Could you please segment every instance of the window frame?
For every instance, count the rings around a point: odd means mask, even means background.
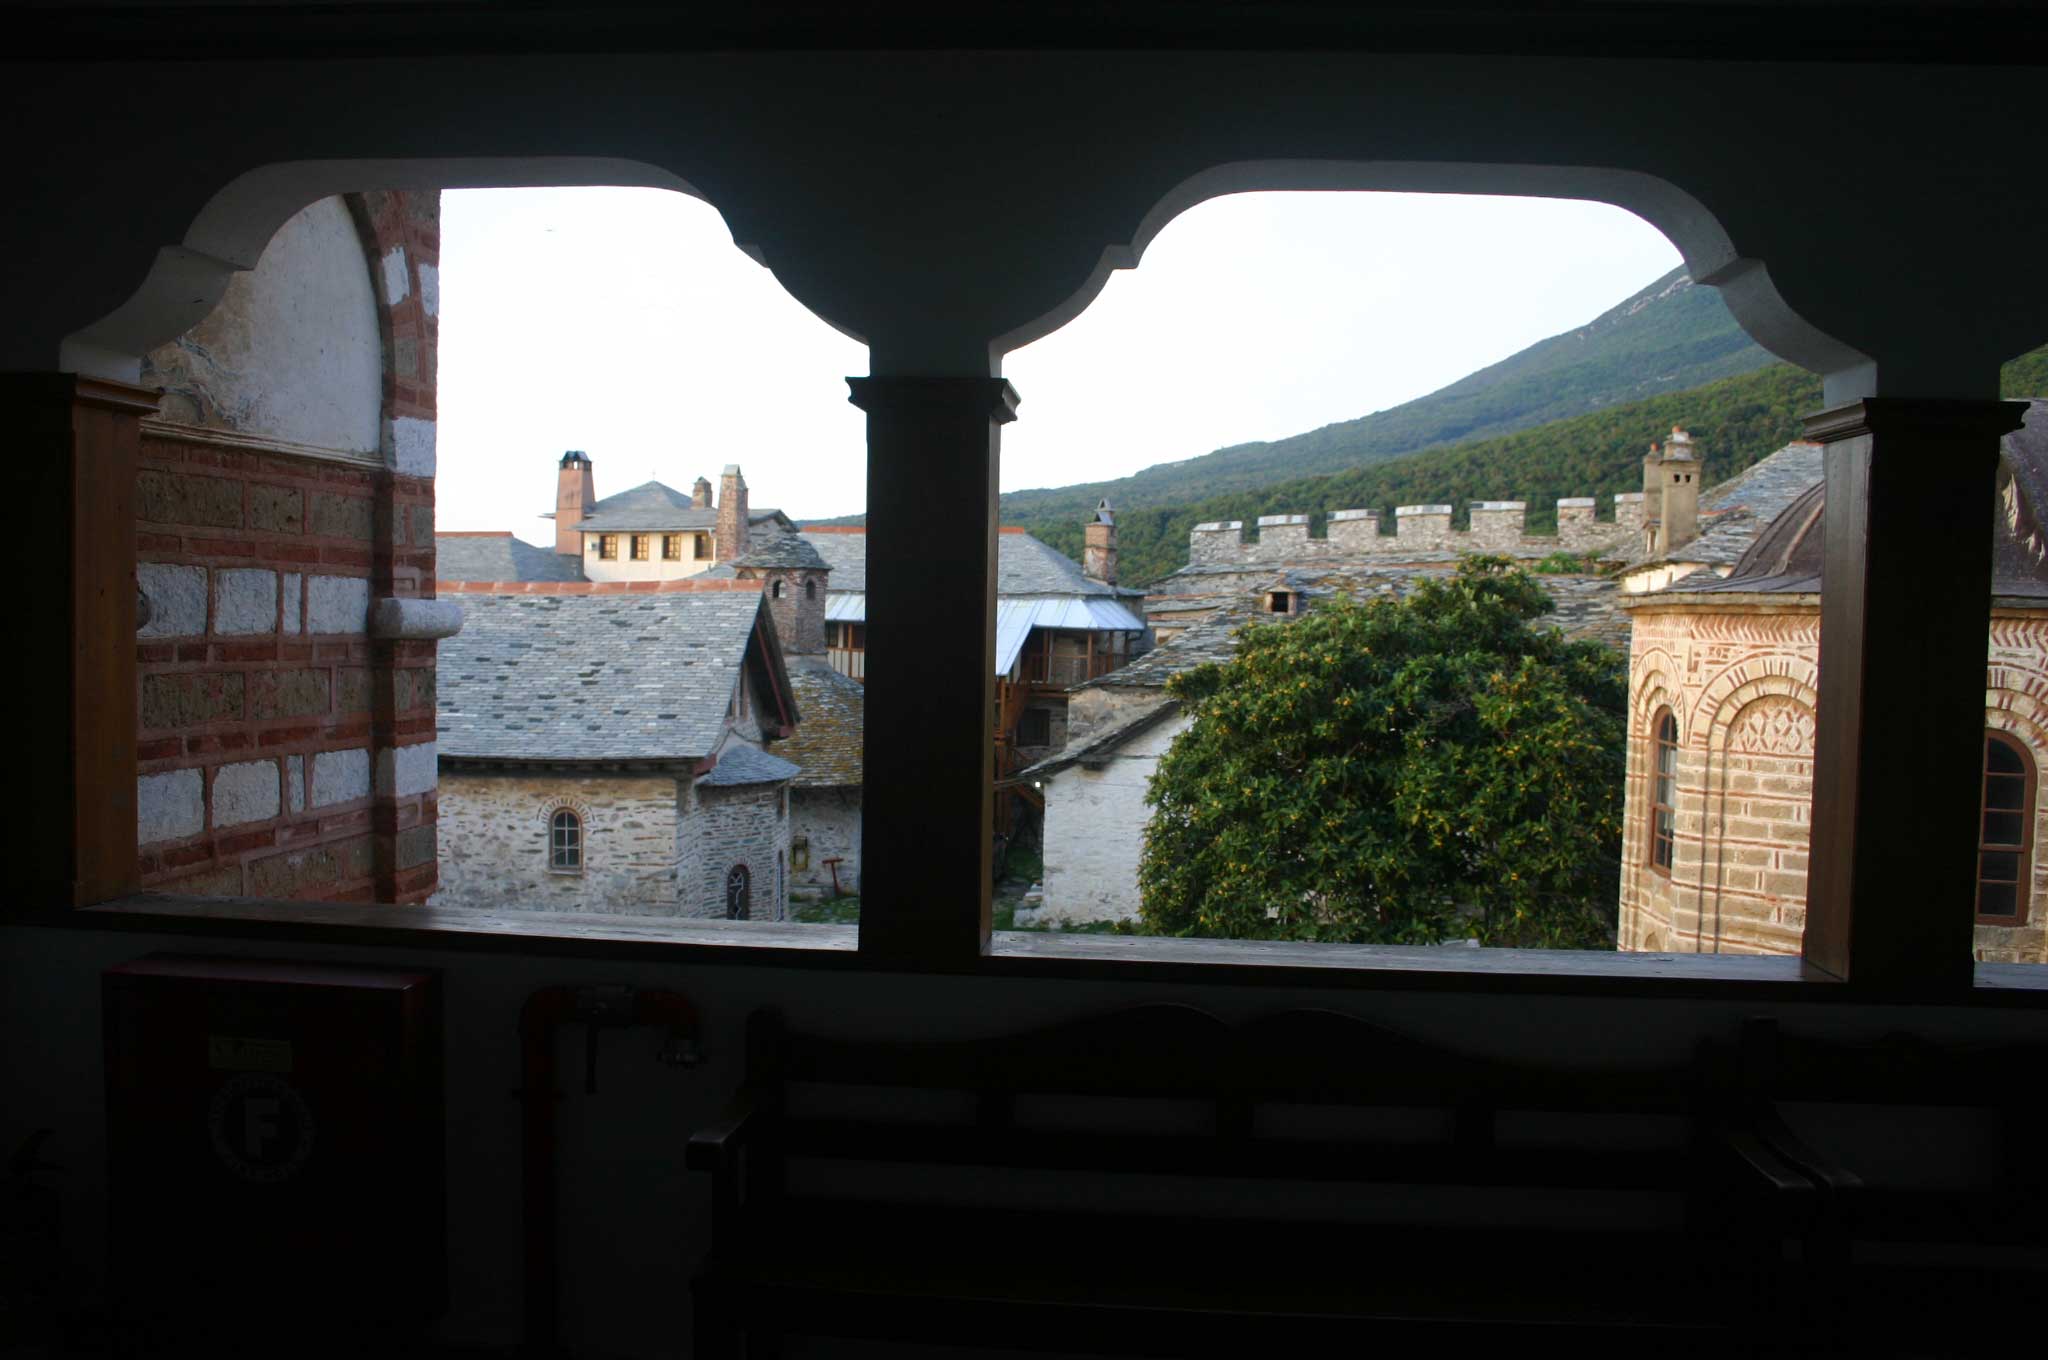
[[[682,561],[681,536],[673,534],[662,534],[662,561]]]
[[[618,534],[599,534],[598,539],[598,554],[601,561],[618,561],[619,538]]]
[[[2011,928],[2024,926],[2030,918],[2030,887],[2038,790],[2038,767],[2026,743],[2010,732],[1987,727],[1984,734],[1984,750],[1981,761],[1979,813],[1978,864],[1973,902],[1974,921],[1978,925]],[[1994,744],[2014,752],[2021,766],[2020,842],[2016,845],[1986,841],[1985,822],[1994,810],[1989,805],[1992,779],[2014,779],[2012,774],[1990,770],[1990,753]],[[2015,910],[2012,915],[1986,915],[1981,906],[1985,880],[1983,868],[1985,854],[2016,854],[2019,862],[2014,886]]]
[[[584,818],[572,808],[558,805],[549,815],[547,837],[548,871],[551,875],[570,876],[582,876],[587,862],[587,839]],[[562,838],[565,817],[568,828],[573,834],[566,843]],[[563,861],[564,844],[575,861],[571,864]]]
[[[631,561],[651,561],[651,541],[654,536],[650,534],[636,534],[630,534],[630,545]]]
[[[1662,704],[1652,714],[1649,730],[1649,759],[1646,771],[1647,780],[1645,866],[1663,878],[1671,879],[1675,860],[1677,780],[1677,765],[1681,739],[1675,712],[1668,704]],[[1666,772],[1662,763],[1668,751],[1671,768]],[[1668,724],[1670,736],[1664,734]],[[1663,800],[1668,793],[1670,801]]]
[[[714,557],[709,535],[701,532],[694,533],[693,560],[702,561],[710,560]]]

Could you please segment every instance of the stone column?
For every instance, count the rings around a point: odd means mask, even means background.
[[[17,634],[25,649],[15,677],[24,694],[14,748],[16,786],[39,816],[19,839],[8,910],[23,914],[88,905],[133,892],[139,880],[137,848],[137,605],[134,495],[141,418],[157,411],[156,393],[124,384],[57,373],[0,374],[0,390],[15,430],[10,467],[20,483],[22,513],[9,536],[22,614]]]
[[[861,951],[910,965],[940,966],[974,958],[986,950],[990,927],[994,691],[993,666],[999,427],[1014,418],[1018,394],[1000,378],[872,377],[848,379],[853,403],[867,413],[868,474],[864,797],[862,815]]]
[[[1809,417],[1806,434],[1825,444],[1825,547],[1812,834],[1804,957],[1824,973],[1862,985],[1919,990],[1970,985],[1995,477],[2000,437],[2021,424],[2023,404],[1988,401],[1872,398]]]

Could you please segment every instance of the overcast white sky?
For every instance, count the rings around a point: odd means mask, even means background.
[[[1238,195],[1199,205],[1164,228],[1136,270],[1118,272],[1081,318],[1005,360],[1023,404],[1003,435],[1003,489],[1098,481],[1247,440],[1280,438],[1416,398],[1542,338],[1584,323],[1679,263],[1677,251],[1651,226],[1616,207],[1554,200],[1381,194]],[[656,478],[678,488],[740,462],[755,506],[777,506],[801,519],[859,512],[865,499],[861,413],[847,403],[844,377],[867,372],[866,349],[823,324],[737,249],[711,206],[664,190],[602,189],[451,191],[442,195],[437,518],[441,529],[507,529],[549,543],[555,460],[570,447],[590,453],[601,497]]]

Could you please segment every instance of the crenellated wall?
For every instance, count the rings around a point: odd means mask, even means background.
[[[1595,498],[1565,498],[1557,502],[1558,530],[1550,536],[1526,533],[1526,501],[1478,501],[1469,504],[1470,528],[1452,528],[1452,504],[1410,505],[1395,508],[1395,534],[1382,534],[1379,510],[1341,509],[1330,513],[1325,536],[1313,537],[1308,514],[1260,516],[1257,541],[1246,540],[1242,520],[1198,523],[1190,533],[1189,565],[1276,564],[1370,556],[1393,559],[1419,552],[1468,552],[1539,558],[1561,551],[1581,554],[1616,552],[1637,542],[1642,529],[1643,494],[1625,493],[1614,496],[1615,516],[1612,521],[1597,520]]]

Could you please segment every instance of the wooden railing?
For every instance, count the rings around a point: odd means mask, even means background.
[[[1105,652],[1059,655],[1048,652],[1026,653],[1018,659],[1018,682],[1022,684],[1068,688],[1095,679],[1116,669],[1130,659],[1126,654]]]

